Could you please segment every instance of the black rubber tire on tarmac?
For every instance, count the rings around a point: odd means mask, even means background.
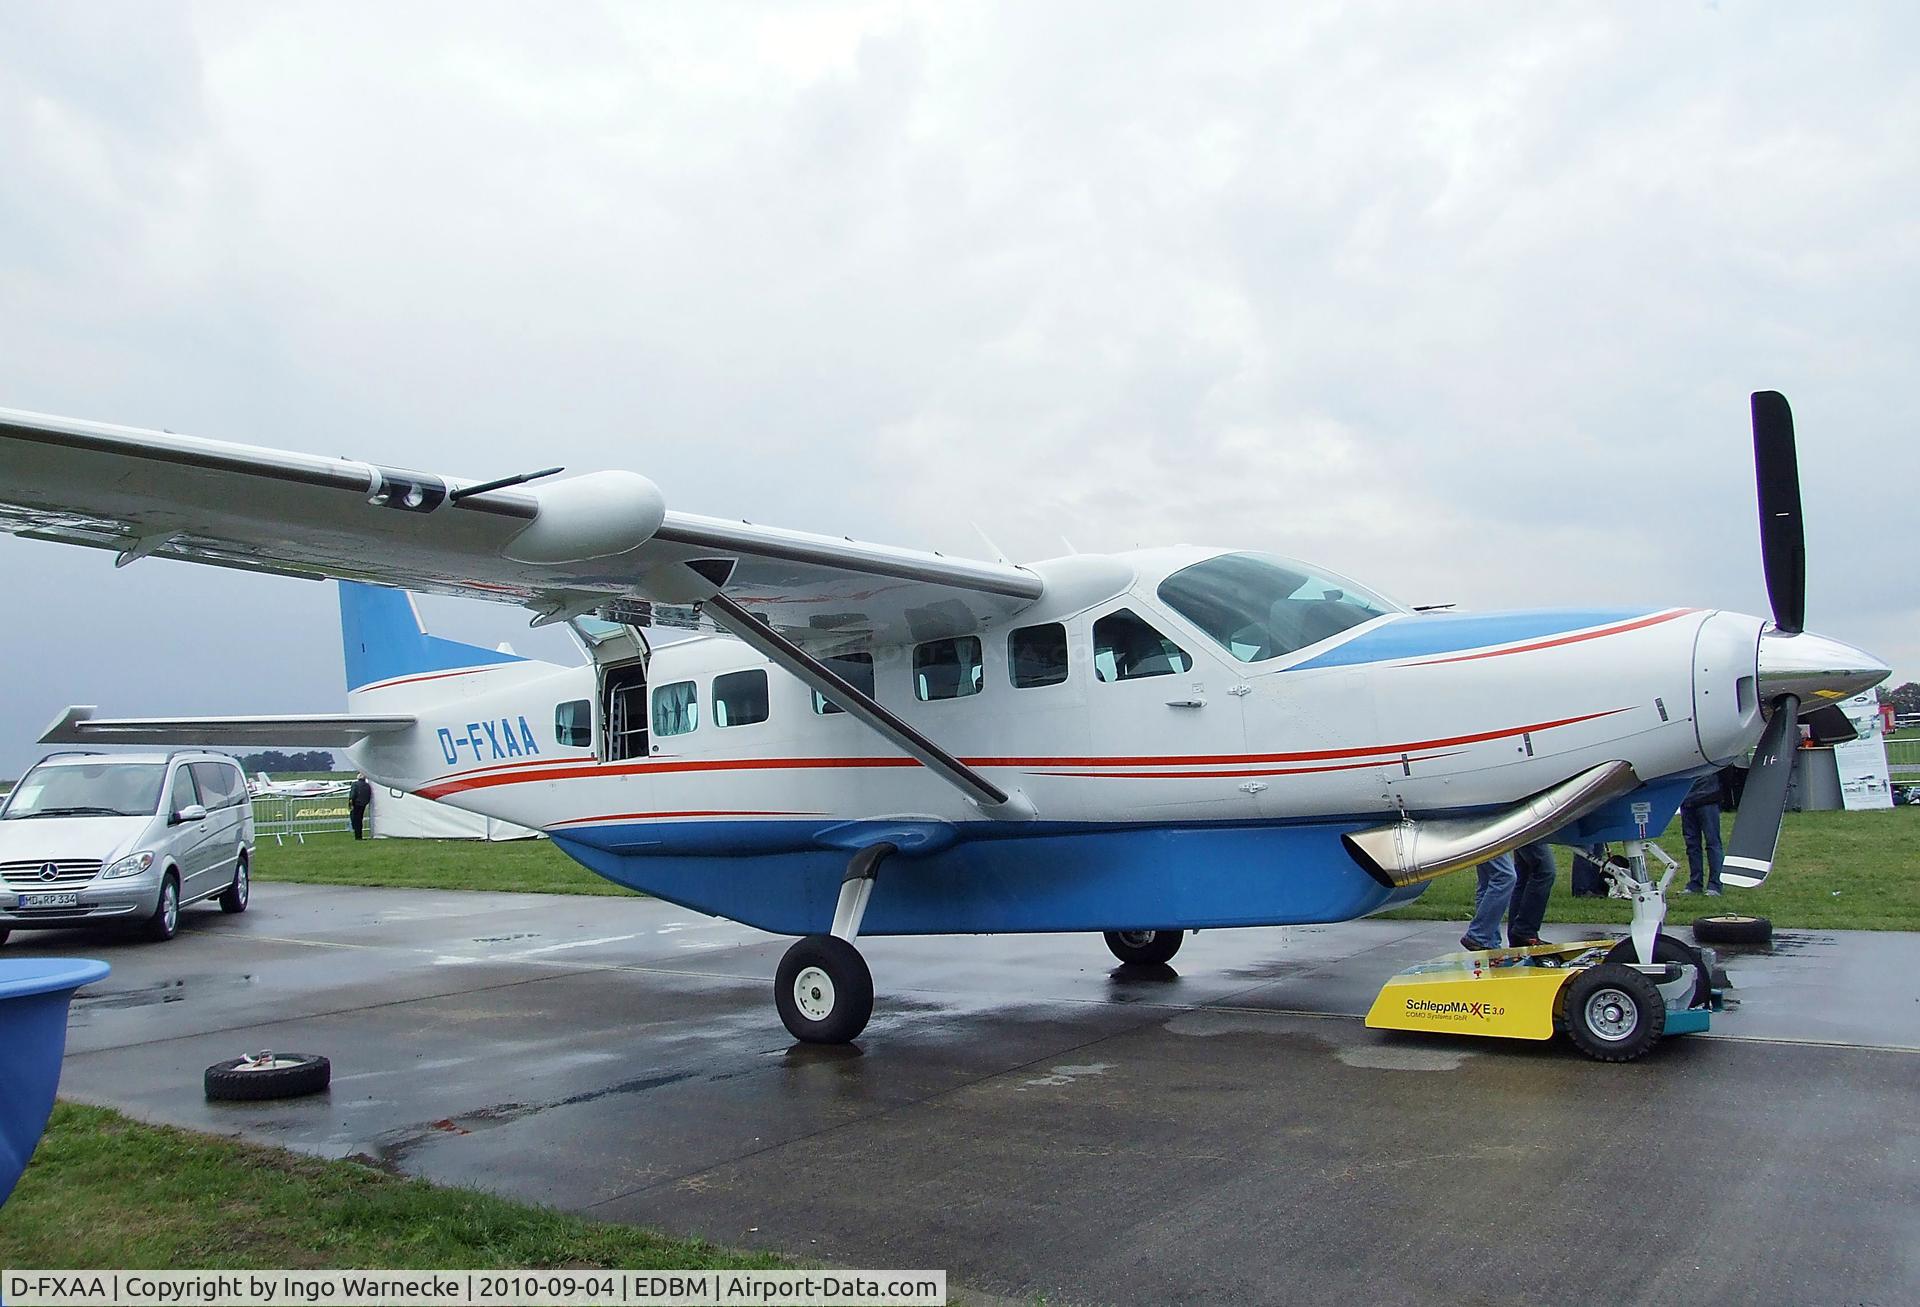
[[[1183,942],[1185,932],[1180,930],[1155,930],[1151,931],[1107,931],[1103,936],[1107,947],[1120,962],[1131,965],[1159,965],[1167,963],[1179,950]]]
[[[1691,946],[1669,934],[1661,933],[1656,936],[1653,961],[1657,964],[1680,964],[1693,966],[1696,971],[1696,983],[1691,1003],[1694,1007],[1710,1006],[1712,979],[1701,955]],[[1639,960],[1630,934],[1616,943],[1606,956],[1605,962],[1631,964]]]
[[[1691,925],[1695,940],[1702,944],[1764,945],[1771,942],[1773,931],[1771,919],[1741,914],[1718,914],[1696,918]]]
[[[147,939],[156,942],[170,941],[177,933],[181,908],[179,903],[180,889],[178,878],[171,872],[167,872],[154,913],[143,923],[141,930]],[[169,913],[169,895],[171,895],[171,912]]]
[[[832,935],[819,934],[802,937],[785,953],[776,971],[775,990],[776,1006],[787,1031],[805,1043],[846,1044],[858,1037],[870,1019],[873,1006],[873,986],[870,971],[861,953],[851,943]]]
[[[11,931],[7,929],[0,929],[0,945],[4,945],[10,936]]]
[[[1577,975],[1567,986],[1564,1012],[1568,1037],[1581,1052],[1594,1059],[1609,1062],[1632,1061],[1648,1052],[1664,1032],[1665,1009],[1653,980],[1632,967],[1604,962]]]
[[[250,867],[243,853],[236,863],[235,879],[229,887],[218,896],[218,903],[222,910],[229,914],[237,914],[245,912],[250,901]]]
[[[204,1075],[205,1096],[210,1100],[257,1101],[305,1096],[326,1090],[330,1083],[330,1064],[327,1058],[315,1055],[274,1053],[275,1066],[255,1071],[238,1069],[250,1059],[238,1058],[208,1066]]]

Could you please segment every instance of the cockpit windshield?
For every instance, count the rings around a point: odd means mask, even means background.
[[[1184,568],[1160,583],[1157,597],[1242,662],[1260,662],[1287,655],[1377,617],[1407,611],[1344,578],[1275,556],[1246,552],[1219,556]]]

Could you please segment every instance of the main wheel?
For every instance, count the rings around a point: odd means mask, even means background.
[[[1177,953],[1184,939],[1184,932],[1179,930],[1106,931],[1103,938],[1111,952],[1121,963],[1150,965],[1166,963]]]
[[[144,925],[144,933],[151,941],[164,942],[172,939],[177,932],[180,908],[178,880],[171,872],[164,877],[155,911]]]
[[[1702,957],[1693,947],[1673,936],[1662,933],[1656,935],[1653,962],[1657,964],[1675,964],[1690,965],[1695,968],[1696,982],[1690,1006],[1709,1007],[1711,1000],[1711,979]],[[1623,938],[1610,949],[1605,960],[1610,963],[1633,963],[1639,960],[1631,935]]]
[[[808,1043],[840,1044],[852,1041],[865,1029],[873,1009],[872,977],[863,956],[851,943],[831,935],[807,935],[791,946],[782,959],[776,972],[775,999],[783,1023],[795,1038]]]
[[[246,912],[250,897],[250,873],[246,857],[243,853],[237,860],[234,879],[229,888],[220,894],[218,902],[222,910],[230,914]]]
[[[1605,962],[1580,974],[1567,986],[1564,1013],[1568,1036],[1579,1050],[1598,1061],[1619,1062],[1632,1061],[1649,1051],[1664,1032],[1665,1009],[1653,980],[1628,965]]]
[[[0,929],[0,945],[4,945],[10,936],[10,930],[6,929]]]

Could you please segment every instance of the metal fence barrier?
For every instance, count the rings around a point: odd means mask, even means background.
[[[1890,776],[1897,781],[1920,780],[1920,738],[1886,739],[1885,746]]]
[[[336,795],[314,796],[261,796],[252,801],[256,837],[271,837],[280,844],[290,837],[303,844],[307,835],[350,832],[348,795],[341,793]]]

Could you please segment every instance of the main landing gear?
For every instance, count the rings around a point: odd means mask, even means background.
[[[830,933],[804,936],[791,946],[776,970],[775,1002],[784,1025],[795,1038],[807,1043],[846,1044],[859,1036],[870,1019],[873,1006],[873,985],[870,970],[853,941],[857,938],[881,861],[898,850],[893,843],[881,842],[860,850],[851,860],[842,881]]]
[[[1108,948],[1121,963],[1133,965],[1159,965],[1167,963],[1178,951],[1185,937],[1182,930],[1153,930],[1109,931],[1104,933],[1104,939]]]

